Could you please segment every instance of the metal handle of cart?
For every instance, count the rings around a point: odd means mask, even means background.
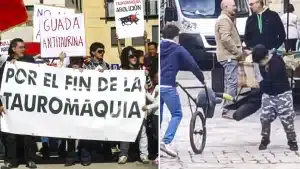
[[[197,86],[183,87],[180,83],[176,82],[176,85],[180,87],[188,96],[188,99],[191,112],[193,112],[192,107],[190,101],[191,99],[195,104],[196,105],[197,105],[197,101],[187,90],[195,89],[199,89],[204,88],[205,90],[207,101],[207,105],[206,103],[207,107],[206,105],[205,110],[204,114],[206,119],[207,113],[207,109],[208,111],[210,101],[208,95],[208,90],[206,85],[201,86]]]
[[[188,99],[191,112],[193,112],[191,106],[192,108],[190,101],[191,99],[197,106],[197,100],[192,96],[191,95],[187,90],[192,89],[199,89],[204,88],[205,90],[206,98],[207,103],[205,108],[204,115],[206,116],[207,111],[210,107],[209,108],[210,104],[209,105],[210,101],[210,97],[209,99],[208,89],[206,85],[200,86],[196,86],[184,87],[179,83],[177,82],[176,84],[188,95]],[[225,93],[215,93],[216,97],[224,99],[229,101],[233,101],[233,102],[238,98],[233,98],[233,97]],[[239,93],[239,95],[241,91],[240,89]]]

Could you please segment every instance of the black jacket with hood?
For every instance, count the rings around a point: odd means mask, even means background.
[[[252,48],[257,45],[261,44],[265,45],[268,49],[274,49],[272,48],[278,49],[283,43],[286,37],[284,27],[280,18],[278,14],[275,12],[267,8],[265,8],[261,15],[261,24],[262,26],[260,31],[259,22],[259,14],[253,14],[247,19],[244,39],[247,46],[248,47]]]

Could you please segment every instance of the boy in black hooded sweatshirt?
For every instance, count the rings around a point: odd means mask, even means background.
[[[265,150],[270,142],[271,124],[276,118],[278,116],[281,121],[287,137],[288,143],[290,150],[294,151],[298,151],[298,147],[296,139],[296,135],[294,127],[295,112],[293,106],[293,98],[291,88],[289,83],[286,69],[285,64],[281,56],[275,54],[271,55],[268,55],[268,49],[263,45],[257,45],[253,50],[252,56],[254,62],[259,64],[260,68],[261,75],[263,79],[260,83],[260,89],[263,94],[261,104],[262,111],[260,117],[262,128],[261,134],[262,138],[259,150]]]

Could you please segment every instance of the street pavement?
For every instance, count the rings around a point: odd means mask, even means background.
[[[91,165],[87,166],[84,166],[79,163],[79,162],[75,165],[69,167],[65,167],[64,164],[64,160],[60,159],[56,157],[52,157],[51,159],[44,160],[40,158],[37,158],[37,165],[38,169],[158,169],[158,165],[150,163],[151,164],[143,164],[140,162],[127,162],[126,164],[122,165],[117,164],[117,162],[96,162],[100,160],[98,160],[94,161]],[[20,164],[22,165],[19,165],[18,169],[27,169],[24,164]],[[0,161],[0,166],[3,165],[3,160]]]
[[[135,163],[128,163],[124,165],[119,165],[115,163],[101,163],[93,164],[89,166],[83,166],[79,164],[69,167],[64,167],[64,165],[62,164],[48,164],[38,165],[38,169],[158,169],[158,165],[151,165],[153,164],[145,165],[141,163],[137,162]],[[28,169],[23,165],[21,165],[17,168],[20,169]]]
[[[183,118],[175,136],[172,146],[178,153],[178,158],[172,158],[161,152],[160,163],[160,169],[255,169],[300,169],[300,152],[290,152],[287,145],[286,137],[280,122],[279,119],[272,123],[271,144],[269,145],[267,150],[261,151],[258,150],[258,146],[260,142],[260,132],[261,128],[259,120],[259,113],[255,114],[239,122],[234,121],[221,118],[221,111],[220,106],[216,107],[215,116],[211,119],[207,119],[207,137],[206,146],[203,153],[201,155],[197,155],[192,151],[189,140],[189,127],[191,115],[190,109],[188,105],[188,99],[185,93],[179,88],[178,89],[183,110]],[[193,75],[187,72],[180,72],[177,78],[179,83],[185,86],[199,86],[200,84]],[[166,106],[164,106],[164,114],[161,135],[162,137],[166,128],[167,123],[170,119],[170,114]],[[300,135],[300,121],[298,116],[295,122],[297,135]],[[205,76],[208,82],[209,87],[211,83],[210,76],[210,72],[205,72]],[[195,97],[197,94],[197,90],[194,89],[190,91]]]

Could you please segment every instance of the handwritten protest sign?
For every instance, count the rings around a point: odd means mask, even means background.
[[[68,68],[59,68],[39,65],[21,62],[14,64],[7,62],[4,72],[2,84],[0,92],[3,103],[7,112],[1,119],[1,132],[16,133],[14,134],[45,136],[63,138],[69,138],[93,140],[126,141],[134,142],[144,118],[144,113],[141,109],[145,102],[145,88],[144,90],[145,77],[144,72],[140,70],[134,71],[126,71],[114,70],[101,73],[94,70],[84,70],[82,73]]]
[[[75,14],[75,10],[74,9],[70,9],[61,7],[57,7],[44,5],[34,5],[33,25],[33,33],[34,37],[33,38],[33,42],[40,42],[40,25],[39,23],[41,18],[45,17],[54,16],[67,15],[71,15]]]
[[[45,58],[54,57],[58,57],[61,52],[65,52],[68,57],[81,56],[85,56],[86,52],[85,30],[84,23],[84,14],[75,14],[70,16],[48,17],[44,17],[40,23],[41,33],[41,57]]]
[[[0,55],[8,55],[8,49],[10,44],[10,40],[1,40],[0,43]]]
[[[140,37],[143,36],[144,32],[144,18],[143,5],[143,1],[141,0],[116,0],[114,1],[115,11],[115,18],[116,30],[119,38],[123,39],[124,38]]]

